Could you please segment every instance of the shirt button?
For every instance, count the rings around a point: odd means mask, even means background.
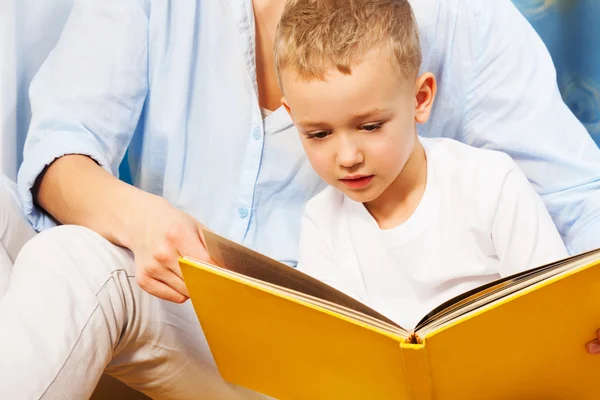
[[[238,214],[240,217],[241,218],[246,218],[248,216],[248,212],[247,208],[243,207],[239,207],[238,210]]]
[[[257,127],[256,126],[253,130],[253,138],[256,140],[260,139],[261,135],[261,132],[259,128]]]

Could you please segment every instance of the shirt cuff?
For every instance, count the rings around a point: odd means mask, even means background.
[[[54,226],[59,223],[42,209],[34,204],[31,190],[37,178],[43,170],[55,160],[65,155],[79,154],[88,156],[113,175],[106,156],[99,148],[98,142],[84,135],[71,132],[54,132],[41,140],[25,152],[24,159],[19,171],[17,181],[19,198],[25,215],[34,229],[39,232]]]

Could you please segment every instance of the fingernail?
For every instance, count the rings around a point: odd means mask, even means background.
[[[598,342],[592,342],[587,344],[587,349],[589,353],[594,354],[599,354],[600,352],[600,343]]]

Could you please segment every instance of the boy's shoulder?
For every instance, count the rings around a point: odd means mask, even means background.
[[[495,150],[475,147],[449,138],[420,138],[429,159],[443,167],[443,171],[461,175],[463,174],[472,177],[479,174],[483,177],[497,175],[503,175],[518,167],[512,158],[505,153]]]
[[[448,138],[422,139],[428,159],[428,163],[432,164],[432,180],[443,198],[453,198],[475,214],[487,215],[501,201],[507,182],[516,179],[527,180],[523,173],[509,155],[496,150],[477,148]]]

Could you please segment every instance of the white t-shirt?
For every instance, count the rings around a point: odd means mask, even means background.
[[[512,159],[504,153],[471,147],[450,139],[420,139],[425,149],[427,161],[427,181],[422,199],[411,217],[401,225],[389,230],[381,230],[363,204],[353,201],[331,186],[309,201],[304,212],[300,242],[299,269],[354,297],[392,319],[406,329],[412,329],[432,309],[453,297],[490,281],[563,258],[568,255],[560,236],[542,201]]]

